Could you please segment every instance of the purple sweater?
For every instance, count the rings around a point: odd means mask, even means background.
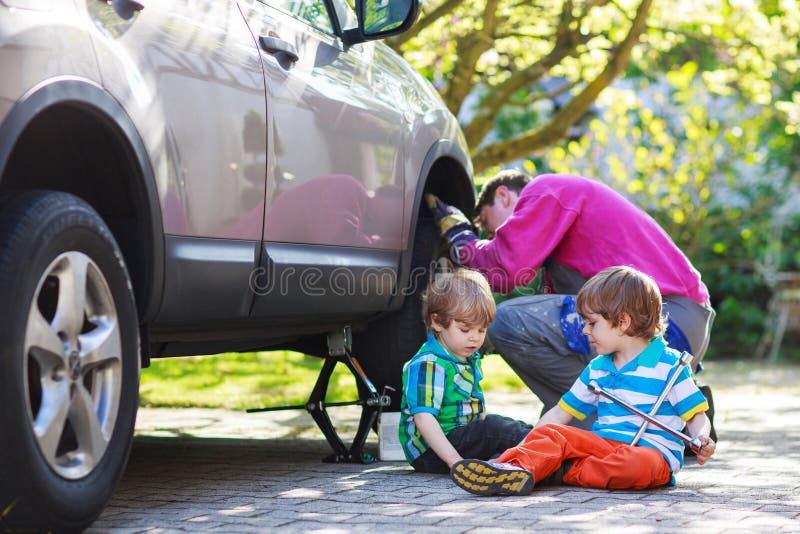
[[[666,233],[652,218],[605,184],[579,176],[550,174],[537,177],[522,190],[518,203],[509,219],[497,229],[494,239],[471,242],[460,250],[461,260],[464,265],[484,272],[494,290],[506,293],[531,281],[545,260],[549,258],[589,278],[606,268],[618,265],[630,266],[651,276],[659,286],[662,295],[681,295],[700,303],[709,302],[709,295],[699,273]]]

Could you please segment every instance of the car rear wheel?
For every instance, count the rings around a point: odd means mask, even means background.
[[[113,236],[98,214],[84,201],[65,193],[39,191],[5,195],[0,201],[0,323],[0,367],[0,404],[3,408],[0,424],[0,525],[40,530],[77,531],[84,529],[98,516],[113,492],[125,466],[130,448],[138,402],[139,356],[138,322],[127,270]]]

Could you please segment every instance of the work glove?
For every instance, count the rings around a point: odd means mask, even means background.
[[[473,230],[472,224],[460,210],[452,206],[446,204],[433,194],[429,193],[425,195],[426,202],[432,213],[439,229],[440,234],[449,242],[451,246],[456,252],[456,257],[460,256],[459,251],[463,246],[478,239]]]

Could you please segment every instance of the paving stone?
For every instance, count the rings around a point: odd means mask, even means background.
[[[320,461],[331,452],[310,418],[276,412],[255,415],[221,410],[176,409],[141,409],[129,464],[117,493],[88,533],[269,532],[275,531],[298,532],[469,532],[494,533],[532,529],[553,533],[627,528],[630,532],[669,533],[691,529],[705,532],[800,532],[800,368],[771,366],[757,369],[724,362],[709,362],[703,379],[712,386],[717,410],[716,426],[721,439],[715,456],[706,466],[698,466],[691,458],[677,476],[677,486],[645,491],[605,491],[564,486],[536,488],[530,497],[476,497],[455,487],[447,476],[416,473],[403,462],[380,462],[372,464],[331,464]],[[530,393],[488,394],[491,411],[527,420],[540,409]],[[360,413],[350,410],[343,425],[354,425]],[[378,448],[373,434],[365,447],[374,455]]]

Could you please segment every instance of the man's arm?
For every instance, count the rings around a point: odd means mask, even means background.
[[[438,456],[450,467],[456,462],[463,459],[447,438],[438,422],[433,414],[425,412],[421,412],[413,415],[414,422],[422,436]]]
[[[513,214],[498,228],[492,240],[479,240],[472,231],[469,222],[463,214],[454,207],[445,205],[433,195],[427,195],[426,199],[439,226],[440,233],[449,241],[457,253],[458,262],[467,267],[478,270],[485,274],[493,290],[508,293],[518,286],[524,286],[536,277],[537,272],[544,262],[559,245],[579,215],[575,209],[565,209],[561,201],[551,193],[532,195],[521,195]]]
[[[704,411],[696,414],[686,422],[686,429],[690,437],[697,438],[701,441],[701,449],[696,454],[697,464],[702,465],[707,462],[714,453],[716,448],[716,444],[709,436],[711,424]]]
[[[446,204],[433,194],[427,193],[425,197],[426,202],[433,215],[442,237],[447,240],[456,252],[456,260],[460,255],[459,250],[469,243],[478,240],[478,236],[474,233],[472,224],[460,210],[455,207]]]

